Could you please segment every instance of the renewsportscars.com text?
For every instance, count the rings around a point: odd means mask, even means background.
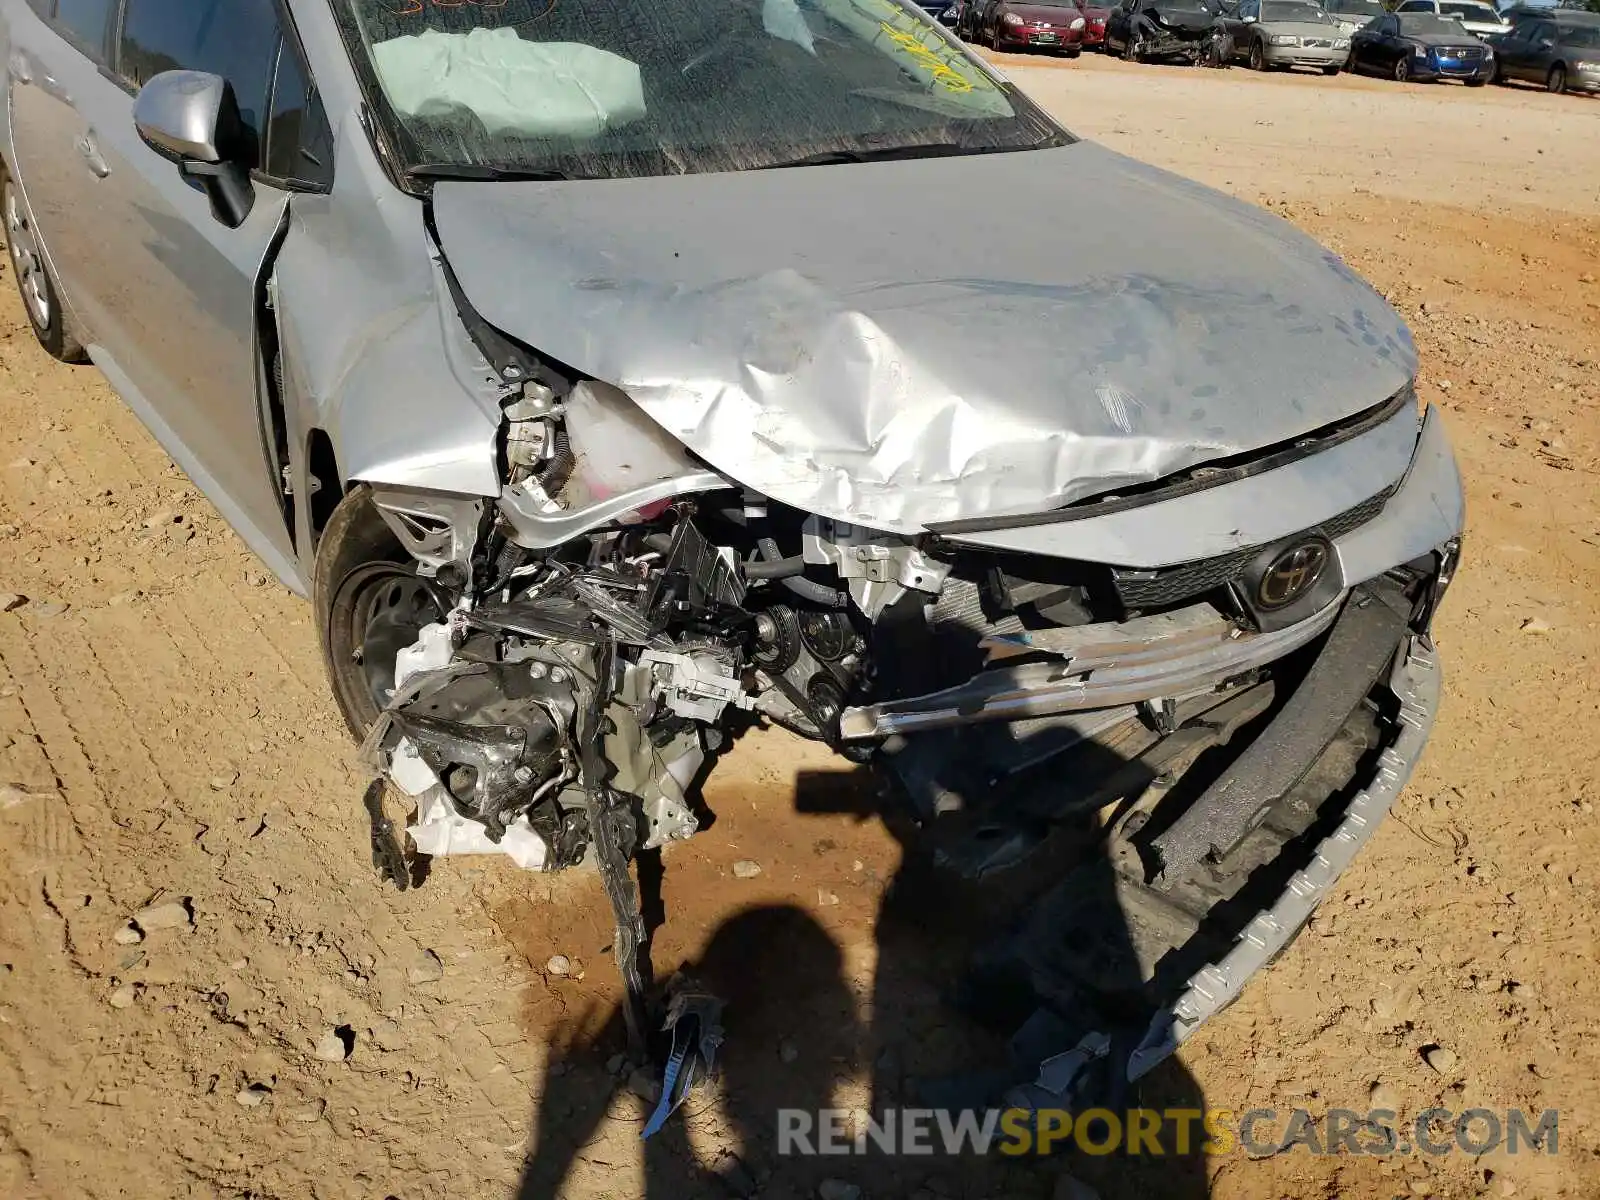
[[[781,1155],[1045,1155],[1070,1149],[1093,1155],[1223,1155],[1240,1152],[1255,1156],[1299,1150],[1312,1154],[1405,1155],[1485,1154],[1490,1152],[1555,1154],[1559,1152],[1559,1112],[1552,1109],[1533,1114],[1517,1109],[1428,1109],[1403,1122],[1393,1110],[1330,1109],[1316,1115],[1305,1109],[1133,1109],[1119,1112],[1098,1108],[1075,1113],[1060,1109],[950,1110],[890,1108],[875,1115],[844,1109],[778,1111],[778,1150]]]

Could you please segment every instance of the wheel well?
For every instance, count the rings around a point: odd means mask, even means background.
[[[326,432],[320,429],[312,429],[307,437],[306,448],[306,477],[309,500],[307,513],[313,545],[318,541],[329,519],[343,497],[342,479],[332,443]]]

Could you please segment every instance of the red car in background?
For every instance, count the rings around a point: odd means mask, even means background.
[[[1110,14],[1110,9],[1106,7],[1079,4],[1079,10],[1085,21],[1085,25],[1081,36],[1081,45],[1086,48],[1098,48],[1103,46],[1104,42],[1106,22]]]
[[[1088,24],[1074,0],[994,0],[982,6],[972,26],[972,39],[996,50],[1046,50],[1076,58],[1081,52],[1083,34]]]

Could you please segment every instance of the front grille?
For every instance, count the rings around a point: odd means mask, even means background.
[[[1255,546],[1225,555],[1154,570],[1112,569],[1113,583],[1120,601],[1126,609],[1144,611],[1168,607],[1227,586],[1235,581],[1262,548]],[[1331,540],[1335,540],[1371,520],[1382,510],[1390,494],[1387,489],[1301,533],[1319,533]]]

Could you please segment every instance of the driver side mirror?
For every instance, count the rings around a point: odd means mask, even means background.
[[[141,89],[134,103],[133,116],[138,135],[156,152],[176,163],[181,174],[196,181],[207,192],[214,218],[231,229],[239,227],[249,215],[255,197],[249,174],[254,158],[253,136],[244,124],[231,86],[221,76],[199,71],[175,70],[154,75]]]

